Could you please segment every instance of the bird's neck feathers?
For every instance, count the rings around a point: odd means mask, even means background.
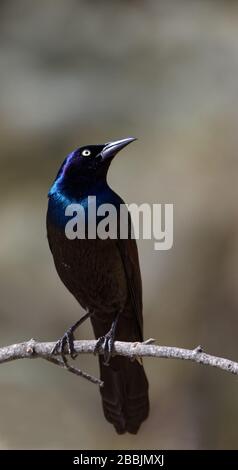
[[[69,181],[65,180],[56,180],[52,186],[49,192],[49,197],[61,202],[65,205],[76,203],[80,203],[89,196],[95,195],[96,196],[108,191],[109,187],[106,180],[95,181],[89,178],[81,176],[74,180]]]
[[[99,179],[96,171],[84,171],[79,169],[73,160],[74,154],[72,153],[65,159],[49,192],[49,197],[53,197],[54,199],[63,201],[67,204],[75,202],[76,204],[89,195],[93,195],[98,192],[103,191],[107,187],[106,174],[101,174]]]
[[[48,215],[56,225],[64,226],[66,221],[65,212],[66,207],[71,204],[80,204],[87,209],[88,201],[88,196],[96,196],[96,205],[98,209],[100,204],[107,203],[113,204],[116,206],[123,202],[119,196],[110,188],[107,182],[106,174],[102,174],[99,176],[96,172],[80,172],[75,168],[68,166],[69,160],[69,156],[67,158],[61,167],[55,180],[49,192],[49,210]]]

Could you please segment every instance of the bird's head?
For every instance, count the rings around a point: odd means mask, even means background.
[[[54,183],[50,190],[49,195],[59,192],[67,194],[67,196],[75,198],[88,191],[92,191],[96,185],[106,182],[106,178],[109,166],[112,160],[117,153],[130,143],[137,139],[130,137],[128,138],[100,145],[89,145],[81,147],[77,149],[67,156],[60,168]]]

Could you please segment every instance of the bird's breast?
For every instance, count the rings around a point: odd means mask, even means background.
[[[94,312],[98,317],[102,316],[104,318],[107,313],[111,315],[124,309],[128,295],[128,291],[126,278],[120,254],[117,248],[116,240],[110,239],[103,240],[99,239],[79,239],[69,240],[66,236],[64,230],[54,225],[48,219],[47,226],[47,233],[49,242],[57,271],[61,279],[68,289],[76,298],[82,306]]]

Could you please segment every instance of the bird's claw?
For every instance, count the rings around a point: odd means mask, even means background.
[[[76,323],[72,325],[56,343],[51,352],[52,355],[56,354],[60,354],[64,363],[67,368],[68,365],[67,360],[65,354],[69,354],[72,359],[75,359],[77,356],[77,354],[74,347],[74,332],[86,319],[90,317],[91,313],[90,311],[87,311],[85,315],[79,319]]]
[[[119,312],[112,323],[110,330],[104,335],[99,338],[94,349],[94,354],[99,353],[100,353],[100,349],[103,349],[104,361],[104,365],[108,366],[113,353],[113,349],[115,340],[115,333],[119,317]]]
[[[100,349],[102,348],[103,350],[104,362],[103,364],[107,366],[109,365],[111,357],[112,357],[114,342],[114,340],[111,334],[111,332],[110,332],[105,335],[99,338],[94,349],[94,354],[100,353]]]
[[[60,353],[64,362],[66,363],[65,353],[68,353],[73,360],[77,357],[77,354],[74,347],[74,337],[73,332],[71,328],[69,328],[64,334],[56,343],[51,352],[52,355],[59,353]]]

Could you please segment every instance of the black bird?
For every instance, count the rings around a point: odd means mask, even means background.
[[[105,357],[99,356],[100,374],[104,385],[101,389],[103,408],[106,419],[113,424],[119,434],[127,432],[135,434],[149,413],[148,382],[142,364],[137,360],[133,361],[125,357],[111,357],[114,339],[134,342],[143,340],[142,297],[142,285],[136,241],[132,238],[120,239],[119,235],[115,238],[78,239],[71,240],[66,237],[65,226],[69,219],[65,215],[65,207],[72,203],[79,203],[88,211],[88,196],[96,196],[97,207],[104,203],[112,204],[118,209],[124,202],[107,184],[107,172],[113,157],[128,144],[137,139],[127,138],[102,145],[90,145],[81,147],[69,154],[63,163],[50,190],[47,217],[47,234],[56,269],[63,283],[86,311],[85,315],[68,330],[57,344],[63,355],[64,347],[68,346],[72,357],[74,357],[73,334],[76,328],[85,320],[90,317],[95,336],[98,340],[97,349],[103,344]]]

